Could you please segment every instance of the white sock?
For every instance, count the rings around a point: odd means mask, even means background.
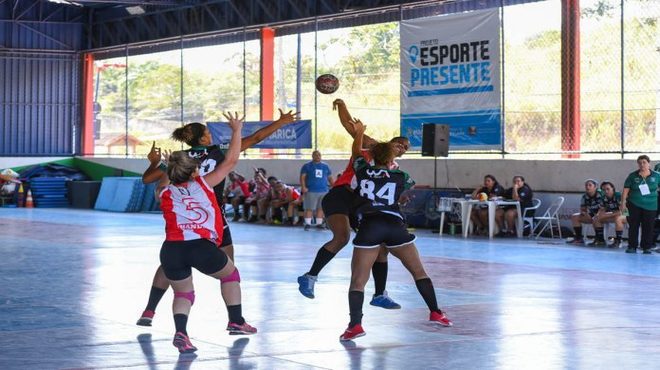
[[[304,222],[305,220],[305,225],[311,225],[312,218],[311,217],[309,218],[305,217]]]
[[[323,224],[324,219],[322,218],[317,218],[315,219],[316,225],[317,227],[321,227]]]

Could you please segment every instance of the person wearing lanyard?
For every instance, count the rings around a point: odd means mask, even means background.
[[[652,254],[651,250],[653,243],[653,228],[658,206],[658,196],[657,192],[660,181],[660,173],[651,170],[650,165],[650,158],[645,155],[641,155],[637,158],[638,170],[629,174],[625,181],[622,195],[621,206],[621,211],[623,215],[628,215],[627,220],[630,227],[629,232],[629,243],[625,253],[636,253],[638,244],[639,228],[641,224],[641,246],[644,254]]]

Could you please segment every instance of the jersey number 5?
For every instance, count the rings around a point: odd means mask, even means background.
[[[373,181],[364,179],[360,183],[360,195],[369,199],[374,200],[377,198],[380,200],[385,200],[387,205],[393,205],[395,201],[396,184],[391,182],[386,183],[374,194],[375,189],[376,185]]]

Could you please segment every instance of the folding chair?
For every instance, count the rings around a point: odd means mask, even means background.
[[[533,235],[533,231],[535,227],[535,219],[533,211],[535,211],[539,208],[541,204],[541,200],[537,198],[533,198],[532,202],[532,206],[524,209],[522,213],[523,225],[524,230],[525,225],[529,223],[530,237],[534,236]]]
[[[535,218],[538,222],[535,228],[531,231],[530,235],[533,235],[535,230],[540,226],[543,225],[543,226],[537,234],[535,238],[538,239],[541,234],[549,227],[551,234],[551,238],[554,238],[554,224],[556,221],[556,226],[558,230],[560,240],[562,238],[561,231],[561,227],[559,217],[559,211],[564,202],[565,198],[562,196],[558,196],[551,204],[542,216],[536,217]]]

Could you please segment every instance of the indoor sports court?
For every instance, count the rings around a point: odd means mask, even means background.
[[[0,369],[575,369],[654,368],[660,359],[656,344],[660,338],[660,221],[660,146],[659,3],[641,0],[447,1],[247,0],[174,1],[0,0],[0,315]]]

